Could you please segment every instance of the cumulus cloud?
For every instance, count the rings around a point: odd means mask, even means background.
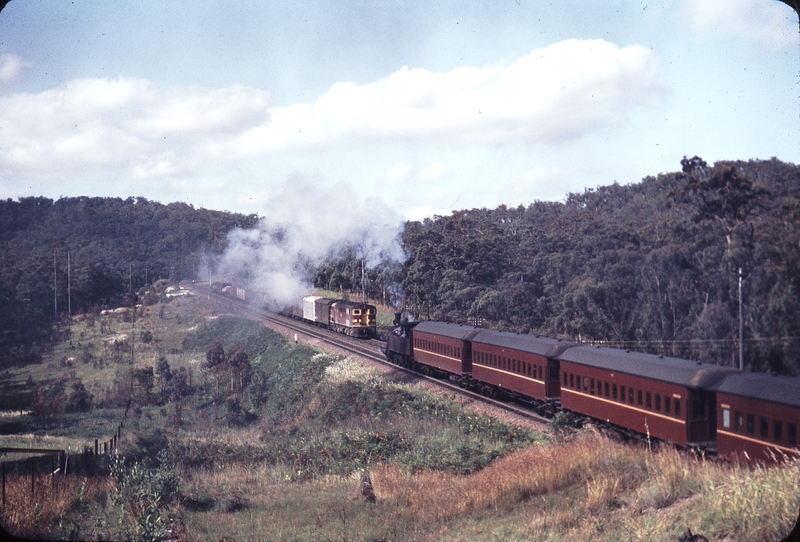
[[[28,66],[19,56],[11,54],[2,54],[0,57],[0,81],[4,82],[16,79],[23,67]]]
[[[111,169],[137,177],[172,175],[202,170],[215,160],[230,160],[236,154],[230,143],[237,136],[254,125],[268,122],[269,93],[257,89],[236,85],[221,89],[209,89],[194,87],[162,87],[147,80],[123,77],[116,79],[80,79],[58,88],[36,94],[23,93],[0,97],[0,120],[4,129],[0,133],[0,166],[29,174],[66,173],[78,171]]]
[[[390,168],[386,173],[385,182],[391,185],[399,184],[407,181],[410,177],[414,169],[411,165],[401,162],[399,162]]]
[[[445,176],[448,171],[446,167],[438,163],[434,163],[426,167],[420,174],[420,179],[424,181],[430,181],[437,180]]]
[[[400,217],[383,202],[375,199],[361,201],[350,185],[342,183],[327,188],[316,186],[297,174],[285,186],[282,191],[270,198],[256,228],[248,230],[238,229],[229,234],[229,247],[220,261],[215,264],[217,277],[226,278],[246,278],[254,288],[266,294],[266,301],[279,306],[297,302],[310,291],[310,283],[305,273],[307,265],[317,265],[348,247],[371,268],[384,259],[399,260],[403,257],[399,242]]]
[[[271,108],[271,125],[255,129],[246,135],[247,146],[269,152],[324,147],[335,141],[418,140],[439,140],[500,144],[510,142],[554,143],[576,137],[623,120],[630,109],[658,102],[664,91],[655,57],[651,51],[636,45],[622,48],[602,40],[578,40],[572,39],[536,50],[506,66],[484,68],[464,66],[442,73],[405,67],[381,80],[363,85],[350,82],[337,83],[314,103]]]
[[[37,94],[16,94],[0,97],[0,168],[22,176],[113,171],[137,179],[190,176],[218,167],[276,155],[293,156],[349,146],[401,141],[493,144],[524,143],[550,144],[570,140],[623,121],[633,108],[657,104],[665,92],[653,52],[637,45],[621,47],[602,40],[567,40],[534,51],[506,65],[489,67],[462,66],[443,73],[405,67],[382,79],[366,84],[338,82],[314,102],[281,106],[272,104],[267,91],[238,85],[220,89],[162,86],[146,80],[133,78],[72,80],[68,85]],[[389,177],[403,173],[401,168]]]
[[[797,46],[797,15],[792,8],[781,2],[765,2],[761,0],[686,0],[684,7],[694,31],[700,34],[718,33],[760,43],[777,50],[786,50]]]

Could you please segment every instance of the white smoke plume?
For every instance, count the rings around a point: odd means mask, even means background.
[[[256,227],[252,229],[236,229],[228,235],[229,246],[215,267],[218,280],[232,279],[246,282],[248,289],[260,292],[264,299],[249,299],[280,308],[289,304],[299,304],[302,297],[309,294],[312,287],[306,273],[309,266],[316,266],[348,247],[370,268],[387,259],[399,261],[403,258],[399,240],[401,217],[382,201],[374,198],[362,201],[349,184],[339,183],[331,187],[322,187],[313,185],[297,174],[287,182],[282,192],[270,199]]]

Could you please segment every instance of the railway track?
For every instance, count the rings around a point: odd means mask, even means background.
[[[388,362],[379,349],[385,342],[376,339],[364,340],[341,335],[330,330],[295,320],[264,309],[257,309],[242,301],[214,292],[210,288],[196,284],[192,284],[187,287],[197,295],[207,296],[235,311],[253,318],[278,325],[293,332],[317,339],[322,342],[354,355],[385,366],[411,377],[416,381],[423,382],[472,400],[537,423],[549,425],[550,420],[520,405],[489,398],[461,387],[450,382],[421,374]]]

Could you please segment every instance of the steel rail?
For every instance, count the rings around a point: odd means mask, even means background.
[[[389,362],[378,350],[383,341],[373,339],[367,340],[348,337],[331,330],[296,320],[265,309],[257,309],[243,301],[215,292],[204,286],[193,284],[188,288],[198,295],[206,296],[249,316],[276,324],[295,332],[310,336],[355,355],[380,364],[457,394],[539,423],[549,425],[551,420],[516,404],[497,400],[463,388],[451,382],[422,374]]]

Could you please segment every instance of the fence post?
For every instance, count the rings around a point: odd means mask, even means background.
[[[33,496],[35,492],[35,457],[31,457],[31,495]]]
[[[103,444],[103,454],[106,455],[108,454],[108,444],[109,443],[105,442]]]
[[[95,448],[94,455],[97,456],[99,452],[98,451],[98,439],[95,439]]]

